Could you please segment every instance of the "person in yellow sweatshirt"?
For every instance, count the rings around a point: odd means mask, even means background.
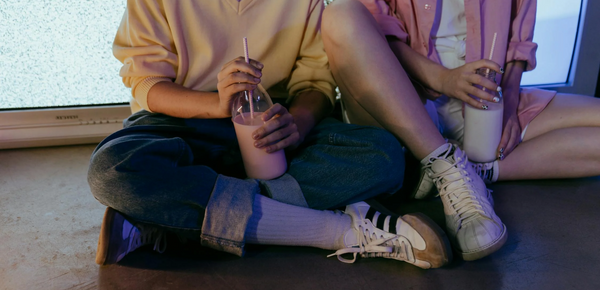
[[[94,197],[107,207],[100,232],[96,262],[102,265],[117,263],[129,253],[144,245],[153,244],[156,251],[164,252],[167,232],[198,240],[205,246],[242,256],[245,243],[308,246],[333,250],[341,261],[354,262],[359,254],[363,257],[384,257],[408,262],[422,268],[441,267],[451,259],[446,239],[440,229],[423,215],[413,214],[400,217],[381,214],[362,201],[381,194],[392,194],[401,187],[404,168],[403,152],[397,140],[383,129],[346,124],[328,117],[334,106],[334,83],[321,41],[320,22],[324,6],[322,0],[188,0],[184,1],[156,0],[130,0],[114,41],[114,54],[123,64],[120,75],[132,92],[131,106],[133,113],[124,123],[124,128],[103,140],[93,153],[88,174],[89,184]],[[272,181],[246,178],[231,117],[231,102],[239,93],[256,88],[260,84],[266,88],[277,104],[264,113],[266,122],[254,132],[255,146],[269,152],[286,149],[288,172]],[[247,37],[252,59],[248,64],[243,57],[242,37]],[[342,254],[354,255],[352,260],[341,258]],[[328,210],[346,206],[344,212]]]

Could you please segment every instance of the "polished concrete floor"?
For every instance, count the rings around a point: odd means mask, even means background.
[[[0,151],[0,289],[289,289],[600,289],[600,177],[572,180],[510,182],[493,184],[497,212],[509,229],[508,242],[501,250],[481,260],[468,263],[457,259],[444,269],[423,270],[401,262],[381,259],[363,259],[354,264],[344,264],[326,256],[330,251],[297,247],[249,246],[247,257],[241,258],[170,240],[167,252],[159,254],[147,249],[141,249],[129,255],[118,265],[99,267],[94,262],[97,239],[104,208],[91,196],[86,180],[87,164],[94,145],[12,150]],[[394,199],[389,201],[393,210],[400,212],[423,211],[441,223],[439,200],[417,203]]]

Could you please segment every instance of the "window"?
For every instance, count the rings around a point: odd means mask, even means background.
[[[537,61],[537,65],[536,69],[523,75],[521,85],[536,85],[563,84],[567,83],[574,53],[577,37],[580,14],[582,6],[582,0],[544,0],[538,2],[536,17],[536,24],[534,34],[534,42],[538,43],[538,49],[536,55]]]
[[[110,0],[96,1],[65,0],[59,1],[41,1],[3,0],[0,4],[0,60],[2,67],[0,71],[0,109],[71,106],[122,103],[128,102],[130,93],[123,85],[118,75],[121,64],[112,55],[112,43],[125,8],[125,1]]]

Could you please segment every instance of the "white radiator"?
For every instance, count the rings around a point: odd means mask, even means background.
[[[65,145],[97,143],[110,134],[122,128],[122,121],[131,114],[129,105],[86,107],[5,111],[0,111],[0,149]]]

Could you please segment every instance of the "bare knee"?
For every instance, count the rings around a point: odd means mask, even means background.
[[[349,41],[355,33],[361,26],[370,22],[375,23],[374,19],[366,7],[360,2],[356,0],[337,0],[328,5],[323,14],[322,26],[321,29],[324,40],[336,42],[342,40]]]

